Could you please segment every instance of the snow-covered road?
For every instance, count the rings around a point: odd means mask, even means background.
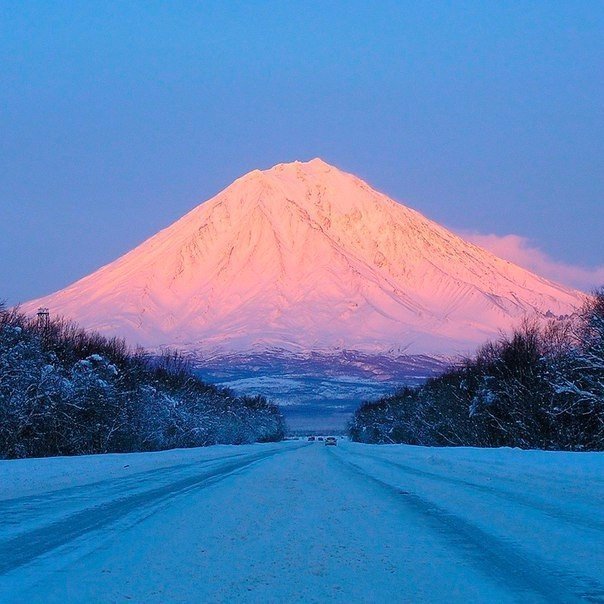
[[[0,602],[316,602],[328,599],[338,602],[604,602],[604,454],[575,454],[509,450],[443,449],[400,446],[367,446],[340,441],[337,447],[297,441],[275,444],[185,450],[143,454],[0,462]]]

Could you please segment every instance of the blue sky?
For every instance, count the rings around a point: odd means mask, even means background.
[[[604,273],[604,2],[348,2],[2,2],[0,8],[0,296],[12,303],[49,293],[111,261],[251,169],[316,156],[367,179],[370,184],[459,232],[494,236],[546,264],[566,267],[563,279],[570,283],[575,266],[583,287]]]

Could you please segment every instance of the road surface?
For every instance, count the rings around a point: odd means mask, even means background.
[[[0,602],[323,602],[604,602],[604,455],[363,445],[339,441],[337,448],[299,440],[282,443],[144,454],[0,462],[0,592]]]

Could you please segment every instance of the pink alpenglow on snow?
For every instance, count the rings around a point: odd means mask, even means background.
[[[130,342],[153,348],[168,346],[203,352],[239,352],[278,348],[297,352],[351,349],[372,353],[407,353],[450,354],[472,351],[478,344],[517,324],[526,314],[544,317],[571,315],[584,300],[583,294],[540,277],[466,241],[413,210],[372,189],[367,183],[318,159],[252,171],[122,257],[59,292],[28,303],[24,310],[33,313],[38,306],[48,307],[52,315],[62,315],[105,334],[123,336]]]

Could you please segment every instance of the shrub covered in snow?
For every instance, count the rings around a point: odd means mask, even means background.
[[[554,321],[545,326],[527,321],[510,336],[485,345],[474,358],[466,360],[458,366],[416,388],[406,388],[373,402],[364,403],[356,412],[349,427],[352,440],[374,443],[404,443],[428,445],[507,446],[527,448],[571,450],[604,450],[604,289],[600,289],[587,303],[578,317],[564,322]]]
[[[152,450],[226,443],[237,444],[281,439],[284,432],[284,421],[279,409],[262,397],[237,397],[229,391],[204,383],[191,372],[186,361],[176,353],[166,353],[158,358],[149,356],[141,350],[131,351],[120,339],[108,339],[61,320],[41,323],[29,319],[15,310],[0,305],[0,457],[6,458]]]

